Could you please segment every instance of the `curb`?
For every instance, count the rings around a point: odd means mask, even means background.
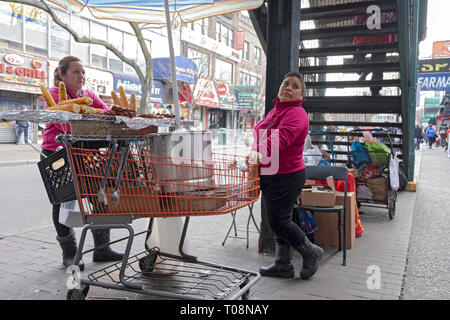
[[[4,162],[0,162],[0,168],[3,167],[10,167],[17,166],[32,165],[36,164],[41,160],[19,160],[17,161],[12,161]]]

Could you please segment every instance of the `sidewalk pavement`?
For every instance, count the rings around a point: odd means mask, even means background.
[[[342,266],[342,251],[337,253],[335,248],[327,247],[318,272],[312,279],[305,281],[301,280],[298,275],[302,261],[298,254],[294,255],[296,274],[296,279],[261,278],[250,290],[250,299],[285,300],[307,299],[338,300],[345,299],[368,300],[395,300],[401,297],[416,195],[412,192],[402,192],[398,194],[396,217],[393,221],[388,219],[387,209],[361,207],[360,217],[365,230],[361,237],[356,239],[354,247],[347,251],[347,266]],[[6,237],[0,239],[0,299],[52,300],[66,298],[68,275],[61,265],[61,251],[55,239],[54,226],[46,226],[42,228]],[[191,217],[187,237],[187,253],[197,256],[200,260],[243,269],[257,271],[259,266],[270,264],[274,255],[258,253],[258,233],[251,231],[248,250],[244,239],[228,238],[224,246],[222,243],[231,222],[231,215]],[[33,164],[39,160],[39,153],[26,145],[0,145],[0,166]],[[121,299],[150,300],[156,297],[126,291],[110,290],[91,286],[87,299]],[[86,267],[81,278],[108,265],[92,262],[92,253],[88,253],[83,257]],[[246,207],[237,212],[236,218],[238,229],[245,229],[249,212]],[[133,221],[132,226],[135,232],[147,230],[148,219],[138,219]],[[131,255],[144,251],[144,240],[142,236],[135,239]],[[372,286],[374,270],[380,270],[380,287]],[[259,226],[260,220],[260,201],[255,203],[254,213]],[[112,230],[112,238],[116,239],[127,234],[122,230]],[[86,239],[85,250],[93,247],[92,238],[89,234]],[[119,243],[112,246],[118,250],[123,250],[126,243]],[[240,236],[245,236],[245,231],[238,231]],[[81,235],[81,229],[77,229],[77,237]],[[221,150],[226,151],[225,145]]]

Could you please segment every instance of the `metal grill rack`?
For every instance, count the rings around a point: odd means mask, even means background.
[[[234,299],[241,297],[244,299],[248,299],[248,288],[259,279],[260,275],[253,272],[241,270],[199,261],[193,262],[189,262],[166,256],[162,253],[158,253],[158,258],[151,272],[144,272],[140,269],[139,262],[149,256],[147,252],[142,252],[129,258],[126,267],[123,280],[128,283],[130,287],[134,287],[142,293],[158,296],[162,296],[177,299],[204,299],[211,300]],[[120,275],[122,264],[117,263],[92,273],[88,277],[89,281],[93,283],[109,283],[113,286],[118,286],[121,284]]]

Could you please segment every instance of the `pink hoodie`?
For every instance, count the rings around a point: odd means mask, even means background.
[[[261,169],[261,175],[268,175],[292,173],[301,170],[305,168],[303,157],[304,144],[309,130],[309,121],[308,116],[302,105],[303,100],[288,102],[280,102],[278,98],[273,100],[275,107],[267,114],[266,118],[258,122],[254,129],[253,134],[254,141],[251,150],[260,152],[263,156],[260,167]]]
[[[64,146],[63,144],[59,144],[55,142],[55,137],[61,133],[66,134],[71,134],[71,129],[69,124],[52,123],[48,123],[45,128],[43,136],[43,142],[41,148],[46,150],[55,151],[58,146]],[[99,97],[97,97],[95,93],[89,90],[82,90],[82,97],[89,97],[93,99],[93,104],[91,107],[102,109],[106,111],[110,111],[110,108],[107,107]],[[59,101],[59,91],[58,87],[53,87],[48,90],[56,103],[60,102]],[[74,99],[78,97],[75,93],[68,89],[67,88],[68,99]],[[47,108],[49,105],[45,104],[44,108]]]

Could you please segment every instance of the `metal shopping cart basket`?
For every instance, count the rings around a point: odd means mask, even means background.
[[[74,138],[69,136],[64,137],[80,211],[86,224],[83,229],[75,262],[76,266],[87,251],[82,252],[88,229],[116,228],[127,229],[129,236],[121,240],[127,240],[123,261],[90,273],[86,279],[81,279],[79,288],[69,289],[67,299],[85,299],[90,286],[94,286],[178,299],[248,299],[249,290],[260,278],[259,273],[201,261],[183,252],[183,246],[190,217],[226,214],[256,202],[260,192],[258,167],[245,162],[245,157],[213,154],[211,159],[198,159],[152,155],[152,140],[157,134],[143,136],[115,138],[111,140],[111,146],[106,149],[92,149],[75,147],[73,143]],[[180,255],[167,254],[156,248],[146,248],[145,252],[130,256],[133,239],[136,235],[144,234],[148,237],[153,219],[150,219],[148,230],[135,234],[130,224],[135,218],[186,217],[179,245]],[[75,139],[90,139],[84,136]]]
[[[358,207],[363,206],[388,209],[388,215],[391,220],[395,217],[397,195],[397,191],[391,188],[391,174],[389,166],[390,157],[394,154],[394,145],[388,130],[384,128],[372,128],[370,129],[354,129],[349,131],[347,135],[348,161],[348,167],[352,168],[356,166],[358,169],[358,176],[355,177],[356,185],[356,195]],[[353,149],[352,144],[358,142],[359,137],[362,137],[364,131],[368,131],[376,138],[381,138],[386,145],[390,152],[382,151],[369,151],[365,149],[357,150]],[[373,195],[369,194],[372,192],[361,192],[366,188],[365,190],[374,191]],[[363,155],[368,162],[361,160]],[[368,173],[373,172],[368,179]],[[377,197],[375,197],[375,188],[377,192]],[[357,138],[354,142],[354,138]]]

